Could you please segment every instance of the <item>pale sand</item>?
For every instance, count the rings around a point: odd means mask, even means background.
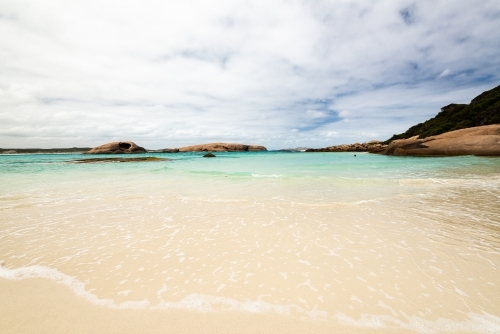
[[[113,309],[95,305],[76,296],[69,288],[46,279],[35,278],[18,281],[0,279],[0,333],[9,333],[354,333],[411,333],[407,330],[386,328],[380,329],[360,328],[324,321],[272,314],[255,314],[244,312],[225,312],[209,313],[174,310],[145,310]]]
[[[120,175],[110,181],[98,178],[79,184],[46,180],[40,185],[45,191],[12,191],[1,199],[0,240],[0,261],[6,261],[0,272],[0,333],[52,333],[57,332],[110,333],[117,332],[262,333],[332,333],[381,332],[456,332],[496,333],[500,332],[500,278],[499,180],[400,180],[396,182],[380,180],[338,180],[335,187],[320,180],[271,182],[263,179],[226,181],[224,177],[183,185],[184,179],[165,179],[146,182],[140,177],[123,186]],[[217,189],[217,197],[202,189]],[[333,195],[334,191],[341,191],[341,199]]]

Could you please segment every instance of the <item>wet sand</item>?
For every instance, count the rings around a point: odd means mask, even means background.
[[[337,328],[354,333],[362,328],[407,329],[424,333],[436,331],[491,332],[498,324],[498,318],[489,316],[499,313],[498,251],[485,245],[487,231],[432,223],[411,216],[411,210],[381,211],[379,204],[365,203],[354,205],[322,205],[278,203],[258,205],[231,201],[204,203],[200,199],[170,198],[166,201],[175,205],[174,217],[155,219],[155,213],[161,212],[165,199],[157,202],[134,197],[134,203],[143,202],[141,213],[114,212],[112,220],[108,219],[110,202],[100,206],[94,203],[92,212],[77,214],[67,207],[58,216],[57,211],[28,207],[16,209],[32,221],[29,227],[16,227],[4,241],[5,268],[0,268],[0,276],[15,281],[0,280],[0,285],[12,287],[6,307],[1,313],[14,320],[14,326],[28,326],[29,322],[16,318],[25,313],[38,326],[71,326],[77,314],[92,319],[96,316],[111,329],[118,323],[135,323],[124,327],[134,332],[137,326],[168,326],[175,317],[175,330],[202,329],[210,332],[237,331],[260,332],[254,326],[283,328],[283,332],[329,332]],[[85,333],[98,323],[77,323]],[[17,310],[12,307],[12,300],[19,306]]]
[[[283,316],[272,314],[253,314],[245,312],[205,313],[195,311],[169,310],[143,310],[115,309],[94,305],[78,297],[67,287],[45,279],[31,279],[20,281],[0,280],[0,314],[2,318],[0,325],[0,332],[5,334],[24,333],[135,333],[229,333],[341,333],[352,334],[377,333],[411,333],[410,331],[393,328],[371,329],[355,327],[323,321],[316,321],[306,318]]]

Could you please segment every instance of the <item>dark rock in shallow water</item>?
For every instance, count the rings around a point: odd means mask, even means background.
[[[140,157],[138,158],[96,158],[80,159],[71,161],[69,162],[76,163],[96,163],[117,162],[142,162],[167,161],[172,159],[170,159],[153,157]]]
[[[207,158],[211,158],[216,157],[215,155],[211,153],[208,153],[203,156],[203,157]]]
[[[85,153],[86,154],[120,154],[141,153],[148,153],[143,147],[137,146],[134,142],[128,141],[126,142],[113,142],[109,143],[96,147]]]

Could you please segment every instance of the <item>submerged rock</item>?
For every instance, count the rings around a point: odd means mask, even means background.
[[[449,132],[438,135],[420,139],[416,136],[407,139],[395,140],[391,142],[383,154],[401,156],[453,156],[466,155],[489,156],[500,156],[500,124],[491,125],[468,128]]]
[[[121,154],[142,153],[148,153],[144,148],[137,145],[134,142],[128,141],[125,142],[113,142],[102,145],[94,148],[89,151],[85,152],[85,154]]]
[[[212,151],[216,152],[227,151],[268,151],[264,146],[250,145],[230,143],[223,143],[217,142],[219,143],[215,143],[196,145],[179,148],[179,152],[185,152],[208,151]]]
[[[211,153],[208,153],[204,155],[202,156],[206,158],[210,158],[217,157],[215,155]]]
[[[171,159],[152,157],[140,157],[136,158],[96,158],[80,159],[71,161],[71,162],[76,163],[97,163],[116,162],[139,162],[152,161],[150,162],[158,161],[162,161],[171,160]]]

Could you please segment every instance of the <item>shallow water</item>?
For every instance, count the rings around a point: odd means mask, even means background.
[[[207,311],[239,310],[249,312],[272,312],[369,327],[393,326],[424,332],[457,330],[486,333],[500,331],[500,159],[472,157],[428,158],[391,157],[367,154],[253,152],[249,153],[217,153],[216,159],[203,159],[200,153],[149,154],[174,159],[159,162],[84,164],[69,163],[82,155],[0,155],[0,260],[6,261],[0,276],[7,279],[46,277],[70,286],[78,295],[94,303],[121,308],[184,308]]]

